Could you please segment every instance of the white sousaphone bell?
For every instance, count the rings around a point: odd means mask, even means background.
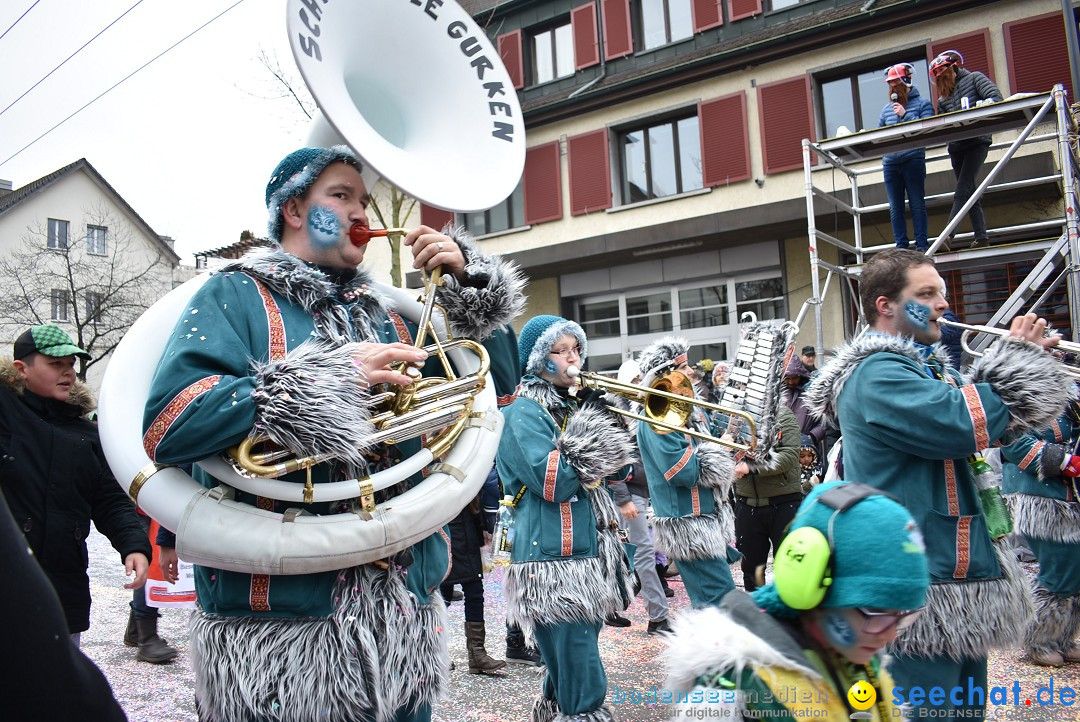
[[[498,204],[514,190],[522,174],[525,152],[524,125],[514,86],[487,36],[455,1],[318,3],[288,0],[288,32],[296,61],[325,118],[315,123],[307,143],[321,147],[345,141],[363,158],[369,191],[380,174],[406,193],[434,206],[460,212],[480,211]],[[142,417],[154,371],[178,320],[207,276],[202,275],[165,295],[134,324],[114,352],[101,387],[99,424],[103,449],[117,479],[146,512],[177,534],[177,555],[189,562],[245,573],[296,574],[335,570],[382,559],[417,542],[451,520],[477,493],[493,463],[502,424],[491,379],[473,397],[469,422],[440,461],[426,449],[367,481],[367,491],[384,489],[425,468],[430,472],[421,483],[370,511],[317,516],[289,511],[281,515],[232,501],[234,488],[299,504],[304,485],[242,475],[218,455],[198,463],[222,484],[208,490],[179,468],[154,465],[142,447]],[[411,292],[380,286],[391,307],[412,321],[420,321],[424,308]],[[355,481],[314,485],[314,502],[357,497],[360,489]],[[454,349],[448,353],[459,374],[475,373],[482,361]],[[436,310],[431,323],[442,338],[449,336],[445,319]]]

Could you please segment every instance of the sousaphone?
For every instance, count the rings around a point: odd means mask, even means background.
[[[297,65],[323,113],[307,143],[322,146],[344,141],[364,160],[369,191],[378,176],[424,202],[451,211],[473,212],[497,205],[515,189],[524,166],[525,136],[519,103],[508,74],[487,36],[454,0],[338,3],[287,0],[288,30]],[[452,519],[475,496],[492,466],[502,425],[492,381],[476,385],[468,419],[453,445],[437,458],[427,449],[365,482],[367,493],[391,487],[424,468],[425,481],[377,506],[339,514],[316,516],[300,512],[299,503],[358,497],[357,481],[318,484],[305,492],[302,484],[241,474],[219,455],[198,463],[221,484],[208,490],[179,468],[153,464],[142,445],[142,417],[153,375],[175,324],[206,277],[201,275],[163,297],[134,324],[113,354],[102,383],[99,420],[102,445],[116,477],[140,507],[177,535],[177,552],[185,561],[239,572],[263,574],[296,574],[335,570],[382,559],[421,540]],[[391,307],[416,322],[429,313],[410,292],[380,286]],[[235,488],[297,504],[297,508],[278,514],[233,501]],[[446,353],[461,375],[486,371],[483,360],[457,349]],[[432,314],[432,330],[448,342],[448,324],[438,311]]]

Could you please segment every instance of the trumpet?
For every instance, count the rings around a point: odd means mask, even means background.
[[[370,417],[376,431],[369,442],[395,444],[427,434],[439,432],[424,445],[436,459],[451,448],[466,426],[471,414],[473,398],[485,387],[491,359],[482,344],[466,339],[440,340],[431,321],[435,305],[435,289],[442,284],[442,266],[434,269],[425,279],[423,302],[414,345],[440,360],[445,377],[423,377],[418,367],[402,364],[397,368],[413,380],[407,385],[372,395],[371,400],[375,413]],[[292,456],[289,450],[266,447],[270,440],[266,434],[251,434],[239,444],[228,449],[227,453],[239,472],[263,478],[274,478],[319,464],[337,456],[331,453],[301,457]],[[447,355],[456,349],[463,349],[476,355],[479,364],[473,372],[458,377]],[[405,229],[367,231],[373,235],[389,235]],[[424,345],[429,331],[433,343]]]
[[[978,333],[983,333],[1000,337],[1006,337],[1011,334],[1008,329],[978,325],[971,325],[940,318],[936,320],[939,325],[962,329],[961,340],[961,345],[965,352],[976,358],[980,358],[983,354],[971,348],[968,344],[968,336]],[[1055,348],[1067,353],[1080,354],[1080,343],[1060,340]]]
[[[647,386],[626,383],[595,373],[582,371],[572,366],[566,370],[569,376],[576,377],[581,387],[612,393],[638,403],[643,407],[644,416],[611,406],[607,407],[614,413],[646,423],[659,433],[664,434],[674,432],[684,433],[699,439],[742,451],[753,451],[757,444],[755,420],[747,413],[696,399],[691,380],[681,372],[671,371]],[[695,406],[705,410],[717,411],[744,420],[749,429],[749,440],[746,444],[732,439],[717,437],[690,429],[688,425],[689,418]]]

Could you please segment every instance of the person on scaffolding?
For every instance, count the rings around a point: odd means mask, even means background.
[[[925,149],[920,147],[888,154],[883,157],[884,182],[890,210],[890,217],[896,248],[910,248],[905,212],[905,192],[911,209],[916,250],[924,251],[928,250],[928,217],[924,195],[926,172]],[[896,124],[933,116],[934,110],[932,103],[923,97],[913,83],[914,67],[909,63],[900,63],[886,68],[885,77],[891,101],[882,108],[879,120],[879,127],[891,126]]]

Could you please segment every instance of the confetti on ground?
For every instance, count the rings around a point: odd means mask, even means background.
[[[173,664],[153,665],[136,661],[135,650],[122,644],[131,593],[121,588],[125,580],[117,555],[104,537],[94,531],[89,539],[93,605],[90,631],[83,633],[83,650],[102,668],[132,722],[195,722],[193,679],[187,656],[187,610],[163,609],[159,633],[180,649],[181,654]],[[450,673],[449,696],[436,707],[432,722],[527,722],[533,699],[538,695],[543,678],[537,668],[510,664],[499,675],[474,675],[467,673],[462,602],[457,601],[449,606],[449,649],[457,668]],[[1020,681],[1020,705],[990,706],[986,720],[1014,722],[1080,720],[1080,699],[1071,708],[1060,705],[1061,688],[1080,689],[1080,664],[1053,670],[1031,665],[1019,650],[991,655],[989,667],[989,685],[1008,687],[1011,704],[1013,683]],[[664,647],[661,638],[646,635],[647,615],[639,597],[624,614],[633,622],[629,628],[604,627],[600,637],[600,649],[608,677],[608,702],[614,703],[617,691],[636,691],[645,698],[650,691],[663,688],[665,673],[658,656]],[[498,568],[485,579],[485,606],[488,653],[503,659],[505,606],[502,590],[502,568]],[[667,719],[665,706],[643,702],[612,704],[620,722],[654,722]],[[669,580],[677,596],[669,601],[674,615],[689,607],[685,591],[678,577]],[[1037,694],[1053,682],[1055,706],[1039,706]],[[736,583],[741,585],[741,574],[737,565],[733,569]],[[1035,564],[1025,564],[1027,571],[1034,576]]]

